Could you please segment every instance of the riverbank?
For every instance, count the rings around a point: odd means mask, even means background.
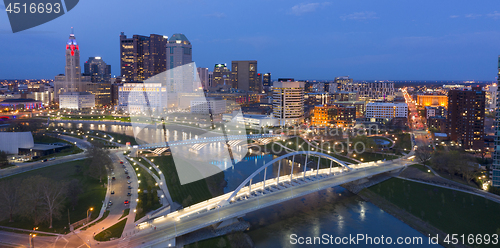
[[[368,189],[364,189],[357,194],[364,200],[373,204],[379,208],[393,216],[421,233],[426,236],[434,236],[439,235],[439,244],[445,247],[469,247],[464,245],[450,245],[443,242],[447,234],[433,226],[425,222],[413,215],[393,204],[377,194],[373,192]]]

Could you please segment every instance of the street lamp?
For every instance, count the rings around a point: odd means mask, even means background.
[[[92,207],[88,209],[87,212],[87,224],[89,221],[89,211],[92,212],[93,211],[93,207]]]

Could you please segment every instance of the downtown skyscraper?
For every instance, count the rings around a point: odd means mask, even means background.
[[[66,64],[65,67],[65,74],[56,76],[54,82],[54,99],[57,103],[60,94],[67,92],[82,92],[86,90],[85,85],[90,79],[87,77],[82,77],[81,73],[80,58],[80,49],[73,31],[72,31],[66,44],[65,49]]]
[[[127,81],[143,81],[166,70],[166,45],[168,40],[167,36],[152,34],[150,36],[134,35],[130,38],[129,38],[122,32],[120,36],[120,66],[121,76]]]

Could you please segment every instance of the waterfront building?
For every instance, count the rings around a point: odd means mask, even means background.
[[[59,96],[59,107],[62,109],[76,109],[74,110],[90,109],[95,107],[95,96],[92,94],[88,92],[65,92]]]

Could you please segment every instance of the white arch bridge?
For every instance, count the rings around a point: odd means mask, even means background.
[[[388,172],[400,170],[411,162],[413,151],[408,155],[398,159],[387,161],[381,161],[347,165],[343,161],[324,153],[309,151],[298,151],[281,156],[266,163],[248,177],[233,191],[228,193],[163,216],[152,216],[150,220],[139,224],[135,234],[124,238],[119,245],[123,247],[164,247],[175,242],[175,238],[211,225],[218,224],[222,227],[225,223],[231,224],[234,219],[243,216],[247,213],[321,190]],[[268,178],[268,167],[274,165],[278,162],[277,177]],[[252,183],[263,170],[264,174],[262,181]],[[291,168],[284,172],[283,160],[287,162]],[[299,155],[306,158],[297,161]],[[155,226],[157,230],[153,231],[151,225]]]

